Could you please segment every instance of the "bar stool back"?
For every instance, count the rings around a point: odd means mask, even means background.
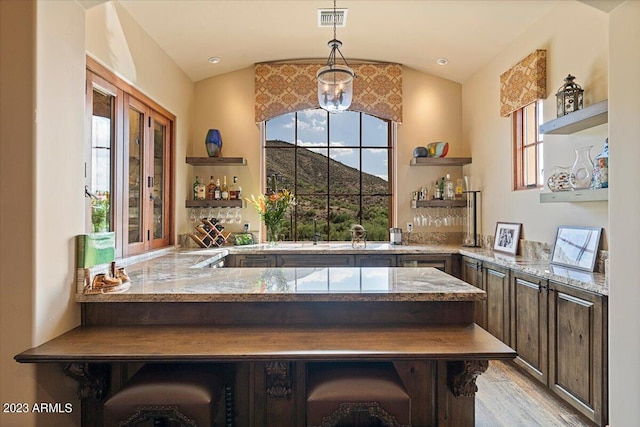
[[[132,376],[123,387],[107,399],[103,406],[104,427],[160,426],[201,427],[225,426],[233,427],[233,413],[231,387],[225,380],[225,375],[206,365],[174,364],[147,364]],[[215,424],[220,411],[220,407],[224,408],[224,422]]]
[[[327,363],[309,364],[307,382],[306,414],[308,427],[333,427],[345,425],[354,426],[370,426],[407,427],[411,426],[411,406],[410,397],[392,363],[357,362],[359,363]]]

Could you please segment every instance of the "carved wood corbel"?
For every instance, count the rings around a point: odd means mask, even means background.
[[[291,367],[289,362],[269,362],[265,364],[266,378],[266,392],[268,397],[273,398],[288,398],[292,391]]]
[[[100,364],[80,363],[74,362],[63,365],[63,371],[65,375],[73,379],[78,383],[77,396],[81,399],[88,399],[101,400],[107,395],[109,387],[110,367],[108,364]]]
[[[472,360],[470,361],[453,361],[447,362],[447,383],[452,393],[456,397],[474,397],[478,389],[476,383],[476,378],[488,369],[488,360]]]

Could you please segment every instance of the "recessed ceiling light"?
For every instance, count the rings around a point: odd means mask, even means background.
[[[219,57],[210,57],[208,60],[208,62],[212,64],[216,64],[220,62],[221,61]]]
[[[438,58],[436,61],[437,64],[443,66],[448,64],[448,59],[444,58]]]

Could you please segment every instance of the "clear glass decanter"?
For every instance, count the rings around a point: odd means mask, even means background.
[[[592,181],[594,165],[591,159],[590,151],[593,146],[585,146],[587,147],[582,147],[575,150],[576,156],[571,172],[570,179],[571,187],[575,190],[589,189]]]

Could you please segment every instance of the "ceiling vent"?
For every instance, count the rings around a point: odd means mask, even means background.
[[[327,27],[333,27],[334,23],[334,15],[336,19],[336,27],[345,27],[346,25],[347,15],[348,9],[336,9],[334,14],[334,9],[318,9],[318,27],[322,28]]]

